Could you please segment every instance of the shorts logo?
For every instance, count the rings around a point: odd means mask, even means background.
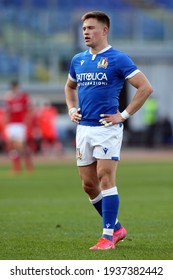
[[[104,153],[106,154],[108,150],[108,148],[104,147],[106,148],[103,148]]]
[[[97,68],[102,68],[106,69],[108,65],[108,59],[106,58],[101,58],[97,65]]]
[[[76,151],[76,159],[77,159],[81,160],[82,158],[82,153],[80,152],[80,148],[77,148]]]

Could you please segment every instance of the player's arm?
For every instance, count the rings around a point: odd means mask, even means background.
[[[65,86],[65,93],[66,103],[69,111],[72,108],[77,106],[77,92],[76,87],[77,89],[77,83],[73,81],[68,78]]]
[[[119,123],[124,121],[139,110],[142,106],[146,100],[150,95],[153,91],[153,89],[151,85],[145,75],[141,72],[140,72],[131,78],[127,80],[131,85],[137,89],[137,90],[134,96],[129,104],[123,112],[116,112],[118,113],[111,115],[107,114],[103,114],[102,113],[100,122],[106,126]]]
[[[10,107],[7,100],[5,98],[5,112],[4,121],[5,125],[8,124],[9,120],[10,120],[11,112]]]
[[[68,78],[65,87],[65,96],[66,102],[68,109],[69,115],[72,121],[78,123],[82,116],[79,113],[80,109],[78,108],[77,107],[77,83],[73,81]]]
[[[153,91],[153,89],[150,83],[146,77],[142,72],[139,72],[133,77],[128,80],[129,83],[137,89],[136,93],[127,107],[126,110],[130,116],[131,115],[132,115],[138,111],[142,106],[147,99],[151,94]]]
[[[8,123],[10,119],[10,113],[6,108],[4,119],[4,123],[7,124],[8,124]]]
[[[31,123],[33,112],[33,105],[30,97],[29,94],[25,94],[26,102],[26,110],[25,117],[24,121],[26,125],[29,125]]]

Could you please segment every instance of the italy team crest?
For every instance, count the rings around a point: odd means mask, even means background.
[[[108,60],[109,59],[105,58],[102,57],[98,63],[97,66],[98,68],[102,68],[106,69],[108,65]]]
[[[77,148],[76,151],[76,159],[80,159],[81,161],[82,157],[82,153],[80,152],[80,148]]]

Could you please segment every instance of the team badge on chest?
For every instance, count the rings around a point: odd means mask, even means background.
[[[109,59],[105,58],[102,57],[98,63],[97,66],[98,68],[102,68],[106,69],[108,65],[108,60]]]

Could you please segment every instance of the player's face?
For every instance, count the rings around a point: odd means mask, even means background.
[[[90,19],[86,19],[83,23],[83,34],[85,42],[85,43],[88,47],[95,48],[102,44],[102,43],[105,38],[106,33],[107,35],[108,28],[96,19],[94,18],[88,18]]]

